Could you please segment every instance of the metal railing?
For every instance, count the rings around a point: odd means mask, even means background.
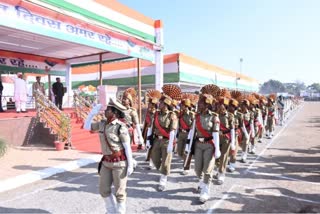
[[[73,100],[74,104],[75,113],[77,120],[78,123],[83,123],[87,117],[91,110],[93,106],[93,103],[92,103],[84,98],[84,97],[79,95],[78,93],[74,92]],[[99,122],[102,118],[103,120],[103,115],[99,114],[93,118],[93,121]]]
[[[69,115],[59,110],[54,103],[53,103],[44,95],[39,91],[35,91],[35,102],[37,114],[37,118],[39,122],[42,122],[45,126],[46,127],[50,129],[50,133],[56,135],[58,140],[62,142],[65,142],[65,146],[68,150],[72,147],[71,140],[71,121]]]

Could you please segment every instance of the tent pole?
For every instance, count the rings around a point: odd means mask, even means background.
[[[102,77],[102,53],[100,53],[99,56],[99,83],[102,87],[103,84]]]
[[[138,106],[139,120],[140,124],[142,119],[141,115],[142,113],[141,104],[141,67],[140,60],[141,59],[137,58],[137,63],[138,79]]]

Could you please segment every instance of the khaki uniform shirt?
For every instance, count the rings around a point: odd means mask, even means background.
[[[235,129],[236,129],[240,128],[244,126],[243,123],[243,114],[241,112],[237,111],[235,111],[234,114],[234,125]]]
[[[253,116],[252,111],[251,113],[248,109],[246,112],[243,112],[243,119],[244,125],[248,131],[250,128],[250,124],[253,120]]]
[[[206,130],[209,134],[210,133],[219,131],[220,128],[219,117],[217,113],[210,111],[209,111],[205,114],[200,114],[200,121],[202,128]],[[204,137],[201,132],[197,129],[197,125],[196,127],[197,133],[197,137]]]
[[[183,112],[181,116],[180,114],[180,118],[182,117],[182,119],[185,123],[187,125],[191,128],[194,118],[194,113],[192,111],[186,110],[188,111]],[[180,123],[180,119],[179,120],[179,126],[182,130],[182,125]]]
[[[272,106],[268,106],[267,108],[268,110],[268,117],[274,117],[275,113],[275,106],[273,105]]]
[[[168,132],[173,131],[171,130],[176,130],[178,126],[178,121],[177,116],[174,112],[168,111],[167,111],[163,113],[162,114],[159,110],[158,113],[158,119],[160,126]],[[163,135],[154,124],[154,133],[157,135],[161,136]]]
[[[123,146],[122,142],[130,142],[130,137],[129,135],[127,126],[122,122],[117,119],[115,120],[108,124],[106,120],[102,120],[101,122],[93,123],[91,125],[91,129],[94,131],[99,131],[99,135],[101,147],[102,154],[105,155],[110,155],[112,154],[112,150],[115,151],[119,151],[125,148]],[[111,150],[109,146],[109,144],[112,148]],[[108,145],[106,141],[106,139],[108,141]]]
[[[135,109],[131,107],[129,108],[125,111],[124,110],[125,118],[125,119],[129,125],[133,126],[134,125],[139,124],[138,114],[137,113],[136,109]]]

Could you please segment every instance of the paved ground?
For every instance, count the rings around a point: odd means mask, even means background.
[[[140,163],[138,170],[129,178],[128,189],[127,213],[212,213],[216,212],[269,213],[298,212],[302,210],[306,212],[320,212],[320,146],[319,142],[320,134],[320,103],[307,103],[299,110],[294,112],[286,125],[277,127],[276,136],[271,140],[267,140],[259,145],[257,154],[249,157],[250,161],[245,164],[238,164],[238,171],[232,174],[228,174],[225,184],[221,186],[213,184],[211,191],[211,199],[205,205],[198,202],[199,194],[194,190],[197,186],[197,180],[193,173],[187,176],[181,176],[181,160],[174,159],[172,174],[169,178],[166,192],[157,192],[156,190],[159,173],[153,170],[146,170],[146,165],[143,161],[142,154],[135,154]],[[14,213],[104,213],[104,203],[97,193],[98,177],[96,173],[96,164],[92,164],[85,167],[72,171],[59,174],[10,191],[0,193],[0,213],[14,212]]]

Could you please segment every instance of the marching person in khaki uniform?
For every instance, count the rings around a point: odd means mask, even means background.
[[[268,110],[266,106],[267,102],[266,98],[263,96],[261,96],[259,102],[260,100],[260,107],[262,118],[262,128],[260,133],[258,142],[260,142],[261,144],[263,136],[266,131],[265,128],[266,128],[267,118]]]
[[[152,133],[148,133],[148,129],[150,132],[153,128],[153,124],[154,116],[158,108],[158,104],[159,100],[161,97],[161,92],[157,90],[153,89],[151,89],[147,91],[146,96],[148,100],[148,106],[145,118],[145,120],[142,133],[145,140],[146,150],[147,148],[146,157],[146,161],[149,162],[149,168],[153,170],[154,166],[151,159],[152,147],[153,143],[153,139],[149,139],[149,141],[148,142],[147,136],[150,136],[151,134]]]
[[[251,138],[255,135],[254,131],[253,118],[253,114],[248,109],[250,105],[250,104],[249,100],[245,99],[244,98],[241,102],[240,109],[241,107],[241,112],[243,115],[243,127],[241,128],[242,132],[242,140],[241,144],[242,150],[241,160],[244,164],[246,162],[247,158],[248,147],[250,139]]]
[[[187,160],[187,156],[185,154],[185,150],[186,144],[189,144],[188,137],[189,132],[191,128],[194,118],[194,112],[192,112],[192,103],[191,105],[192,94],[184,93],[186,94],[182,94],[182,98],[179,116],[179,127],[177,143],[177,152],[180,157],[184,160],[183,164],[184,168],[183,174],[187,175],[189,173],[191,162],[192,155],[189,155]]]
[[[275,101],[273,97],[269,95],[267,107],[268,111],[267,121],[266,130],[266,135],[268,139],[270,139],[272,138],[275,125],[275,112],[276,110],[274,102]]]
[[[230,162],[227,169],[228,172],[234,172],[236,168],[236,157],[238,152],[239,146],[239,138],[242,139],[242,133],[241,128],[243,128],[243,115],[237,109],[239,104],[237,100],[233,98],[231,98],[229,103],[228,110],[230,113],[234,115],[234,121],[235,139],[235,148],[233,151],[232,148],[230,154],[229,152],[230,158]]]
[[[229,104],[229,99],[225,97],[221,97],[220,96],[218,104],[217,102],[217,108],[219,116],[220,124],[220,131],[219,135],[220,143],[220,147],[221,155],[219,159],[219,165],[218,163],[219,168],[217,178],[217,184],[221,185],[222,184],[224,183],[225,177],[225,172],[228,160],[229,152],[231,144],[232,146],[232,151],[235,151],[235,140],[234,119],[234,115],[226,110]]]
[[[257,107],[259,101],[252,96],[251,96],[249,101],[250,101],[251,106],[250,104],[249,109],[251,111],[253,119],[253,127],[254,133],[250,139],[249,152],[251,154],[255,154],[256,150],[256,147],[259,136],[260,131],[262,126],[261,123],[260,119],[261,115],[260,109]]]
[[[162,96],[159,102],[159,111],[156,112],[154,116],[153,129],[148,131],[149,135],[148,136],[147,144],[150,144],[150,137],[154,139],[151,157],[154,164],[157,169],[160,170],[161,175],[160,177],[158,189],[161,191],[165,190],[167,182],[167,178],[170,173],[172,154],[174,146],[175,134],[178,124],[177,116],[172,110],[172,99],[181,100],[181,90],[178,86],[172,85],[164,85],[162,88],[163,92]]]
[[[126,213],[126,192],[127,178],[133,171],[133,164],[132,153],[130,145],[130,136],[126,124],[119,120],[124,117],[124,112],[126,109],[123,105],[115,100],[110,99],[105,113],[106,119],[96,123],[91,123],[94,116],[99,113],[101,107],[100,103],[96,105],[89,114],[83,127],[88,130],[99,131],[101,149],[103,156],[99,165],[99,171],[100,177],[99,188],[100,194],[104,199],[107,213]],[[116,201],[112,193],[112,184],[114,185]]]
[[[218,92],[219,88],[214,85],[206,85],[201,89],[201,93],[202,93],[199,97],[198,106],[198,110],[193,127],[196,128],[191,130],[195,132],[195,150],[195,170],[196,174],[200,181],[198,188],[200,191],[200,202],[205,203],[209,199],[210,195],[210,184],[212,179],[212,175],[215,164],[215,159],[220,157],[219,133],[220,125],[218,114],[212,111],[211,111],[214,100],[212,95]]]
[[[136,101],[136,92],[134,88],[129,88],[124,91],[122,98],[122,105],[126,106],[125,115],[125,120],[123,120],[129,127],[130,125],[129,131],[132,143],[135,144],[136,142],[135,143],[134,129],[136,129],[138,137],[138,149],[142,149],[142,145],[144,141],[142,134],[139,120],[137,112],[135,108],[133,107]]]

